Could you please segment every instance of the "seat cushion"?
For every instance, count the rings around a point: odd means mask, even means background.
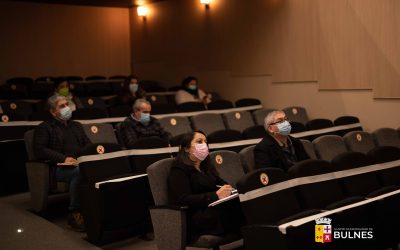
[[[195,241],[187,245],[193,247],[210,248],[214,248],[214,247],[230,243],[241,239],[241,236],[238,234],[229,233],[231,234],[225,234],[220,236],[212,235],[202,235]]]
[[[303,211],[287,217],[278,221],[277,224],[278,225],[284,224],[288,222],[292,221],[316,214],[321,212],[321,210],[315,209],[311,209],[309,210]]]
[[[360,196],[356,196],[352,197],[349,197],[339,201],[333,203],[328,205],[326,208],[326,209],[331,210],[341,207],[358,202],[359,202],[365,199],[364,198]]]

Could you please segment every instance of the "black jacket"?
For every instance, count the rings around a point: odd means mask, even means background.
[[[156,136],[168,141],[171,137],[171,134],[167,132],[162,128],[160,124],[155,118],[151,117],[148,125],[146,126],[129,116],[124,121],[122,124],[122,131],[121,135],[124,143],[127,148],[131,148],[134,144],[139,138]]]
[[[34,144],[34,153],[37,158],[41,160],[48,160],[52,163],[57,163],[64,162],[66,156],[63,151],[64,147],[63,140],[63,129],[67,126],[72,130],[78,142],[80,147],[82,148],[91,143],[89,139],[85,133],[82,125],[78,122],[72,120],[68,121],[66,126],[65,124],[53,118],[49,120],[44,122],[43,122],[35,129],[33,142]]]
[[[283,151],[281,147],[278,143],[271,135],[267,134],[262,140],[261,142],[257,144],[254,150],[255,164],[255,169],[271,167],[275,168],[279,168],[286,171],[293,165],[286,158]],[[306,152],[300,140],[289,136],[294,148],[298,161],[306,160],[310,158]]]

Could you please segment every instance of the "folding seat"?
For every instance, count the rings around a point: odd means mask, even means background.
[[[112,80],[112,82],[110,82],[113,94],[118,94],[124,89],[125,85],[125,80]]]
[[[228,234],[219,236],[209,235],[201,235],[196,241],[192,242],[187,241],[187,233],[186,229],[187,221],[186,219],[187,207],[179,207],[168,205],[168,186],[167,181],[170,170],[174,162],[174,159],[165,159],[154,163],[147,168],[148,177],[152,194],[154,199],[155,205],[154,207],[150,208],[150,212],[153,225],[156,243],[158,249],[186,249],[186,247],[213,249],[218,249],[218,247],[240,240],[240,236],[238,235]]]
[[[309,130],[316,130],[333,127],[334,126],[332,121],[328,119],[323,119],[317,118],[319,119],[314,119],[307,122],[306,125],[306,129]],[[328,132],[326,133],[322,133],[308,136],[311,141],[321,136],[326,135],[335,135],[338,133],[332,132]]]
[[[125,117],[129,116],[132,112],[132,107],[128,105],[118,105],[116,106],[110,106],[108,110],[109,112],[109,116],[112,117]]]
[[[25,121],[25,116],[22,115],[18,113],[10,113],[12,114],[2,113],[4,114],[0,114],[0,141],[17,140],[21,140],[23,137],[25,132],[29,130],[31,126],[32,125],[26,124],[27,125],[21,124],[15,125],[9,122],[18,121]]]
[[[37,78],[36,77],[35,82],[39,82],[42,83],[44,82],[51,83],[55,82],[53,81],[56,80],[56,77],[48,76],[42,76]]]
[[[284,108],[283,110],[285,113],[289,121],[298,122],[304,124],[306,124],[309,120],[309,118],[305,108],[303,107],[296,106],[292,106],[290,107]]]
[[[23,99],[28,97],[28,91],[32,84],[33,84],[33,80],[30,78],[20,77],[18,78],[14,78],[10,79],[4,84],[0,86],[0,98],[5,99],[12,100]]]
[[[154,94],[150,94],[152,95],[147,95],[146,98],[152,105],[156,104],[160,105],[159,104],[163,105],[161,104],[167,104],[169,103],[166,95]]]
[[[67,76],[65,77],[64,77],[68,82],[79,81],[83,81],[83,78],[79,76]]]
[[[205,107],[203,103],[197,102],[187,102],[177,105],[177,111],[180,112],[188,112],[201,111],[205,110]]]
[[[127,77],[128,76],[118,75],[113,75],[115,76],[111,76],[107,79],[112,80],[123,80],[124,81]]]
[[[147,205],[146,188],[148,188],[148,181],[145,175],[134,175],[131,171],[128,158],[126,155],[107,157],[107,153],[112,153],[116,154],[121,148],[118,144],[105,143],[103,144],[95,144],[85,147],[82,151],[82,156],[78,158],[81,178],[80,191],[81,212],[84,218],[87,235],[90,242],[99,245],[117,240],[137,234],[142,234],[148,232],[149,215]]]
[[[163,104],[153,104],[151,108],[151,113],[155,115],[160,114],[169,114],[176,113],[175,105],[167,103]]]
[[[168,88],[168,91],[177,91],[182,89],[182,86],[180,85],[176,85],[178,86],[172,86]]]
[[[62,198],[66,200],[69,196],[68,192],[69,188],[67,183],[59,182],[56,181],[54,173],[54,167],[43,161],[40,161],[35,157],[33,147],[33,142],[34,130],[30,130],[25,133],[24,138],[26,150],[28,157],[28,161],[26,161],[26,170],[27,178],[29,186],[30,198],[30,205],[34,212],[42,212],[47,209],[49,203],[62,199]]]
[[[343,138],[343,139],[349,151],[360,152],[365,154],[369,152],[371,150],[376,147],[374,141],[373,137],[370,133],[362,131],[354,131],[347,133]]]
[[[154,80],[141,80],[139,83],[140,86],[147,92],[165,92],[166,90],[163,86],[162,88],[162,83],[159,82]]]
[[[344,125],[355,124],[360,122],[358,117],[352,116],[343,116],[336,118],[334,121],[334,126],[339,126]],[[343,136],[349,132],[354,131],[363,131],[363,130],[362,126],[354,128],[341,130],[337,132],[339,134],[337,135]]]
[[[52,116],[50,112],[45,110],[40,110],[42,111],[37,111],[32,113],[30,116],[30,120],[33,121],[44,121],[48,120],[52,118]]]
[[[213,101],[207,104],[207,109],[212,110],[228,109],[233,108],[233,105],[231,101],[225,100],[213,100]]]
[[[277,109],[260,109],[253,112],[253,116],[256,124],[259,125],[264,125],[264,121],[267,115],[271,112]]]
[[[377,146],[389,146],[400,147],[400,137],[396,130],[391,128],[381,128],[376,130],[372,133]]]
[[[36,99],[44,99],[51,95],[52,92],[53,94],[54,89],[54,85],[53,81],[34,81],[36,82],[32,84],[29,95],[29,98]]]
[[[126,146],[123,139],[122,134],[122,123],[118,123],[116,124],[115,125],[115,132],[118,142],[119,145],[124,149],[126,149]]]
[[[286,235],[280,231],[279,226],[288,222],[316,214],[321,211],[317,209],[305,210],[300,207],[294,191],[288,181],[288,177],[282,170],[275,168],[256,169],[242,177],[237,184],[237,188],[240,195],[241,206],[246,219],[247,225],[242,228],[245,249],[260,249],[260,246],[264,246],[268,245],[268,248],[276,250],[285,249],[313,249],[314,239],[314,229],[315,225],[314,221],[310,222],[298,227],[290,227],[286,229]],[[273,189],[278,184],[281,188]]]
[[[378,164],[383,163],[400,160],[400,149],[396,147],[388,146],[384,146],[380,147],[377,147],[369,151],[367,155],[371,160],[374,164]],[[395,185],[400,185],[400,162],[397,166],[390,168],[382,169],[378,172],[378,176],[382,185],[386,186]]]
[[[244,148],[239,152],[239,154],[242,166],[245,173],[248,173],[254,170],[255,169],[254,150],[254,149],[256,145],[252,145]]]
[[[172,157],[171,150],[169,146],[169,142],[157,137],[146,137],[142,138],[139,138],[130,149],[142,150],[149,149],[153,149],[148,153],[144,151],[136,154],[130,154],[129,158],[131,166],[133,172],[141,174],[145,173],[148,166],[157,161],[163,159]]]
[[[235,107],[241,107],[252,106],[261,105],[261,101],[259,99],[251,98],[244,98],[237,100],[235,103]]]
[[[318,158],[323,160],[330,161],[335,157],[340,154],[348,151],[347,150],[347,149],[342,137],[335,135],[326,135],[318,138],[313,141],[314,147],[317,154]]]
[[[311,159],[317,159],[316,153],[314,149],[314,144],[311,142],[307,140],[301,139],[300,140],[306,152]]]
[[[89,81],[100,80],[104,80],[108,79],[104,76],[96,75],[92,75],[94,76],[89,76],[85,78],[85,81]]]
[[[108,113],[106,108],[83,108],[75,110],[72,114],[72,118],[76,120],[86,120],[95,119],[106,118],[108,117]]]
[[[209,144],[224,143],[231,142],[240,141],[243,139],[242,135],[239,131],[228,129],[223,130],[215,131],[207,135],[207,141]],[[230,151],[238,152],[246,146],[243,145],[226,145],[222,148],[226,150],[232,150]],[[212,150],[217,148],[213,148],[210,144],[210,146],[211,151]],[[218,149],[222,149],[221,147],[218,147]]]
[[[104,100],[98,97],[87,97],[83,98],[80,98],[80,102],[81,102],[83,107],[86,108],[107,108],[107,105]]]
[[[292,134],[299,133],[306,131],[306,128],[304,124],[299,122],[291,121],[290,120],[291,128],[291,132]]]
[[[91,142],[94,143],[111,143],[118,144],[118,141],[114,132],[114,128],[111,124],[103,123],[99,123],[97,124],[84,124],[82,125],[86,134]]]
[[[103,96],[112,95],[113,93],[113,91],[110,82],[109,82],[105,80],[101,80],[97,81],[92,81],[85,84],[87,96]]]
[[[33,111],[32,104],[28,102],[20,101],[9,101],[1,103],[1,107],[3,111],[3,113],[11,115],[12,114],[18,115],[23,117],[25,119],[23,120],[28,120]]]
[[[267,133],[263,125],[256,125],[245,129],[242,133],[244,138],[247,139],[254,139],[263,138],[266,134]]]
[[[247,128],[254,126],[255,124],[250,112],[246,111],[241,111],[239,112],[231,112],[222,114],[222,116],[225,122],[227,128],[235,130],[242,132]]]
[[[233,187],[236,187],[236,184],[245,174],[242,167],[239,154],[231,151],[225,150],[219,150],[211,153],[210,154],[211,163],[214,165],[221,178]]]
[[[200,114],[192,117],[191,118],[192,124],[194,129],[203,131],[206,135],[210,135],[212,133],[216,131],[223,130],[225,130],[225,126],[222,118],[221,115],[217,114]]]
[[[87,94],[86,87],[87,83],[83,81],[70,81],[69,84],[70,91],[72,92],[74,96],[81,97],[87,96]]]
[[[172,116],[174,117],[166,117],[159,119],[159,122],[161,126],[162,127],[168,132],[172,135],[171,144],[173,146],[179,146],[180,144],[180,139],[183,134],[187,133],[192,131],[192,130],[189,119],[186,117],[176,116]]]

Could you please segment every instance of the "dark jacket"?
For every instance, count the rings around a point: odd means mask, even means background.
[[[284,154],[282,147],[278,143],[271,135],[267,134],[262,140],[262,141],[257,144],[254,150],[255,164],[255,169],[271,167],[275,168],[279,168],[286,171],[293,165],[287,159]],[[311,158],[307,154],[300,140],[289,136],[290,139],[294,148],[295,153],[298,161],[305,160]]]
[[[64,162],[66,156],[63,151],[64,147],[63,140],[63,129],[67,126],[71,129],[77,140],[81,148],[91,143],[89,139],[85,133],[82,125],[78,122],[72,120],[68,121],[66,126],[65,124],[53,118],[49,120],[44,122],[43,122],[35,129],[34,136],[34,152],[36,157],[41,160],[48,160],[52,163],[59,163]]]
[[[216,192],[219,188],[215,185],[223,185],[227,183],[220,178],[203,172],[196,171],[195,167],[184,163],[179,163],[178,160],[171,169],[168,179],[168,188],[169,202],[171,205],[184,206],[188,206],[188,212],[187,216],[188,222],[188,239],[192,240],[196,237],[203,234],[219,234],[224,231],[220,217],[222,216],[218,209],[208,208],[208,205],[213,202],[219,200]]]
[[[144,125],[138,121],[129,116],[124,121],[122,125],[122,131],[121,135],[124,143],[127,148],[131,148],[134,144],[139,138],[155,136],[168,141],[171,137],[171,134],[167,132],[162,128],[160,124],[155,118],[151,117],[149,122],[147,126]]]

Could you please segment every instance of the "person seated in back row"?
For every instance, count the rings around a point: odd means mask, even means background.
[[[83,218],[79,211],[80,206],[78,194],[79,176],[79,170],[77,158],[81,149],[91,143],[84,131],[82,125],[78,122],[71,120],[72,112],[68,101],[65,96],[57,95],[53,95],[48,99],[48,103],[52,117],[50,120],[42,122],[35,130],[33,139],[34,153],[37,158],[41,160],[49,161],[51,165],[50,179],[53,180],[55,179],[60,182],[65,182],[69,184],[70,199],[68,220],[68,224],[75,230],[80,231],[84,231],[84,223]],[[52,178],[53,173],[55,176]]]
[[[168,176],[168,197],[170,205],[184,206],[188,206],[187,221],[187,238],[189,242],[196,241],[199,236],[204,235],[222,235],[228,233],[233,233],[240,234],[240,228],[243,224],[244,219],[239,200],[235,199],[221,203],[214,207],[208,207],[209,204],[221,199],[225,198],[231,195],[233,191],[232,186],[222,179],[211,162],[206,137],[204,133],[200,131],[195,131],[183,135],[178,154]]]
[[[212,97],[211,94],[207,94],[202,90],[198,88],[198,79],[192,76],[190,76],[185,78],[182,82],[182,89],[178,91],[177,92],[175,96],[175,101],[177,105],[187,102],[200,102],[206,104],[210,103],[212,101]]]
[[[68,103],[69,106],[72,111],[74,111],[78,108],[82,108],[82,104],[80,103],[79,99],[74,96],[73,95],[70,90],[70,85],[68,81],[64,78],[63,77],[59,77],[54,80],[54,94],[59,96],[63,96],[67,99]]]
[[[291,126],[284,112],[279,110],[268,113],[264,121],[264,126],[267,132],[266,136],[257,144],[254,150],[255,164],[255,168],[280,168],[286,172],[291,166],[297,162],[308,159],[310,158],[306,152],[300,140],[290,136]]]
[[[130,116],[127,117],[122,124],[121,130],[121,135],[124,143],[127,148],[131,148],[134,144],[139,138],[150,137],[158,137],[167,141],[172,137],[170,133],[166,132],[161,126],[159,122],[154,118],[150,116],[151,108],[151,103],[144,99],[137,99],[134,104],[132,108],[133,111]]]
[[[118,93],[117,102],[118,105],[127,105],[132,106],[137,99],[145,97],[146,93],[139,85],[138,78],[134,75],[132,75],[127,77],[124,83],[124,85],[120,92]]]

